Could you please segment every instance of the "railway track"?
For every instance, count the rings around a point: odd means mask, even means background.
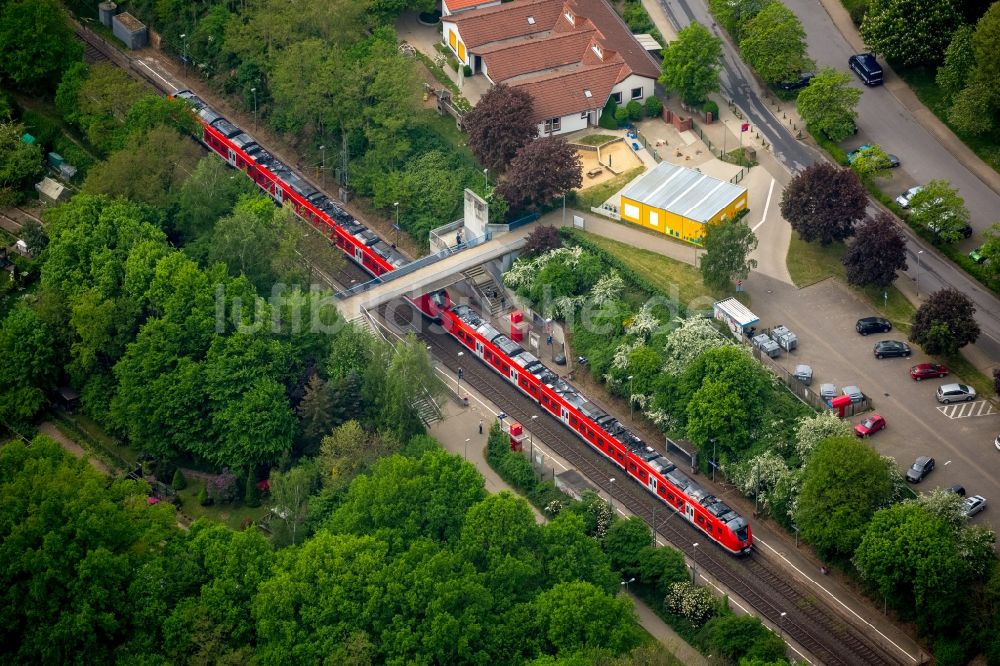
[[[478,360],[471,358],[462,363],[463,381],[491,399],[514,420],[532,424],[532,429],[547,445],[635,515],[654,526],[655,531],[688,556],[700,572],[707,573],[722,586],[749,603],[758,614],[768,619],[783,634],[806,650],[812,658],[823,664],[850,666],[865,664],[876,666],[904,664],[902,654],[893,655],[815,596],[803,592],[790,582],[787,572],[758,554],[749,558],[737,559],[711,545],[686,523],[674,519],[675,513],[630,481],[611,483],[610,478],[623,478],[624,471],[593,450],[570,432],[557,420]],[[404,330],[413,330],[448,369],[456,373],[459,366],[458,351],[469,351],[437,326],[429,323],[408,303],[395,301],[378,308],[379,315]],[[532,422],[531,416],[541,416]]]

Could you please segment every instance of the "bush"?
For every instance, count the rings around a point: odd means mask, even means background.
[[[648,118],[659,118],[662,114],[663,104],[660,99],[654,96],[648,97],[645,102],[645,112]]]
[[[244,504],[248,507],[260,507],[260,494],[257,488],[257,475],[252,471],[247,475],[244,497]]]
[[[472,67],[468,65],[464,65],[463,70],[464,76],[469,77],[473,75]]]
[[[628,113],[627,109],[622,107],[618,107],[615,111],[614,116],[616,123],[616,127],[621,127],[627,122],[628,118]]]
[[[707,114],[711,113],[714,120],[719,118],[719,108],[716,102],[709,100],[704,103],[702,108],[703,112]]]
[[[664,600],[664,608],[671,614],[688,619],[696,626],[702,625],[714,615],[716,608],[714,597],[709,590],[687,581],[673,583]]]
[[[175,472],[171,484],[171,486],[174,490],[179,491],[184,489],[188,486],[186,479],[183,474],[179,467]]]
[[[502,478],[511,485],[519,490],[530,493],[538,483],[532,464],[523,456],[518,453],[508,452],[501,461],[498,471]]]
[[[600,127],[607,129],[617,129],[618,125],[616,120],[617,104],[613,98],[609,97],[609,98],[603,109],[598,123]]]
[[[209,497],[206,486],[203,485],[198,494],[198,501],[201,506],[208,506],[212,504],[212,499]]]
[[[643,107],[641,103],[636,100],[630,100],[626,106],[626,111],[630,120],[635,121],[641,120],[643,116]]]

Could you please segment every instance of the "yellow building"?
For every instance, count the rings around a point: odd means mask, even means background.
[[[747,208],[747,192],[746,188],[708,176],[698,171],[663,162],[635,181],[621,193],[620,219],[643,226],[690,243],[701,244],[705,231],[705,225],[733,217],[740,211]]]

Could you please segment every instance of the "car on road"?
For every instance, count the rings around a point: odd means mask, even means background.
[[[892,324],[887,319],[879,317],[866,317],[858,320],[856,324],[856,331],[863,336],[872,333],[888,332],[892,330]]]
[[[1000,435],[998,435],[995,440],[995,446],[999,451],[1000,449]]]
[[[858,386],[854,385],[847,385],[842,390],[842,394],[849,397],[852,403],[860,403],[865,396]]]
[[[853,164],[857,157],[864,151],[872,147],[872,144],[863,144],[856,149],[847,153],[847,158],[849,165]],[[896,155],[885,153],[889,161],[889,168],[898,168],[901,164],[900,160]]]
[[[878,63],[873,53],[859,53],[849,57],[848,63],[851,70],[868,86],[876,86],[883,84],[883,71],[881,67]]]
[[[905,209],[909,207],[911,201],[916,194],[923,190],[923,186],[915,186],[900,195],[895,199],[896,203]]]
[[[966,493],[964,487],[959,484],[955,484],[945,489],[945,492],[956,494],[961,497],[965,497]]]
[[[933,458],[925,456],[919,456],[916,460],[906,472],[906,479],[908,482],[917,483],[923,480],[935,467],[935,462]]]
[[[972,517],[981,511],[986,508],[987,501],[982,495],[974,495],[964,499],[963,510],[966,516]]]
[[[815,72],[802,72],[797,79],[777,83],[776,85],[779,89],[787,91],[794,91],[808,86],[811,80],[815,76]]]
[[[924,379],[930,379],[944,377],[948,375],[950,371],[946,366],[934,363],[921,363],[910,368],[910,377],[916,381],[920,381]]]
[[[873,348],[873,355],[878,359],[893,357],[909,357],[912,353],[910,346],[903,342],[894,340],[884,340],[875,344]]]
[[[871,435],[886,427],[886,422],[884,418],[877,414],[873,414],[860,423],[856,424],[854,427],[855,434],[859,437],[866,437]]]
[[[968,385],[956,383],[941,385],[937,391],[936,395],[938,402],[946,404],[962,401],[972,401],[976,399],[977,395],[975,389]]]

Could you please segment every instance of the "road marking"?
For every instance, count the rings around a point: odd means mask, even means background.
[[[143,61],[135,58],[134,62],[146,68],[152,74],[162,81],[166,85],[171,87],[175,91],[179,89],[176,85],[171,82],[167,80]]]
[[[950,419],[955,419],[975,417],[988,416],[1000,413],[994,407],[993,403],[988,400],[982,400],[974,402],[968,402],[950,405],[938,406],[937,410]]]
[[[756,224],[752,229],[753,232],[756,232],[759,227],[765,222],[769,207],[775,183],[775,179],[772,177],[767,198],[764,209],[761,221]]]
[[[801,570],[782,553],[763,540],[758,536],[754,536],[754,540],[755,544],[763,545],[777,556],[784,560],[789,567],[793,569],[825,593],[833,600],[889,643],[909,658],[912,662],[917,663],[917,658],[912,655],[905,649],[884,634],[873,624],[863,617],[842,601],[832,592],[811,576]]]

